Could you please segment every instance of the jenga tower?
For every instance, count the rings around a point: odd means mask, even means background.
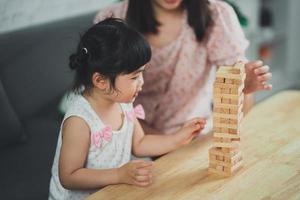
[[[233,66],[222,66],[217,70],[216,79],[214,83],[214,97],[213,120],[213,132],[214,145],[209,151],[209,172],[225,176],[230,176],[242,167],[242,157],[240,149],[240,123],[243,116],[242,110],[244,97],[243,91],[244,85],[244,81],[246,76],[243,63],[239,62]]]

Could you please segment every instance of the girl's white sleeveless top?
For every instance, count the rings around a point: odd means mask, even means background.
[[[128,117],[124,117],[122,127],[117,131],[112,131],[111,139],[107,140],[97,140],[99,145],[95,145],[95,142],[91,142],[86,161],[85,168],[96,169],[102,169],[117,168],[130,161],[131,155],[133,123]],[[69,107],[62,122],[58,139],[55,156],[52,168],[52,175],[50,183],[49,200],[69,200],[84,199],[96,190],[90,191],[68,190],[63,188],[59,180],[58,171],[58,166],[61,147],[62,140],[61,133],[63,124],[66,119],[72,116],[76,116],[82,118],[88,125],[90,129],[91,138],[100,132],[106,129],[107,127],[101,120],[86,99],[81,94]],[[126,112],[133,112],[132,104],[120,104],[123,111],[124,116],[126,116]],[[102,177],[94,177],[99,179]]]

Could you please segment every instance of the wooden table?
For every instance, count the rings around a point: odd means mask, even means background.
[[[145,188],[141,188],[134,186],[124,185],[108,186],[88,197],[88,200],[115,199],[142,200],[151,199],[164,200],[171,199],[169,200],[214,199],[247,199],[251,200],[262,199],[300,199],[300,91],[284,91],[256,105],[244,119],[242,123],[242,128],[241,149],[243,154],[244,166],[237,174],[229,178],[225,178],[214,175],[209,175],[207,171],[208,165],[208,150],[212,145],[212,134],[202,136],[188,145],[156,160],[154,166],[154,183],[150,186]]]

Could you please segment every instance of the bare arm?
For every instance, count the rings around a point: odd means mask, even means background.
[[[245,94],[244,100],[243,111],[244,114],[247,114],[251,109],[255,103],[255,98],[253,93],[249,94]]]
[[[88,152],[90,144],[90,131],[88,126],[85,121],[80,118],[76,117],[71,117],[65,121],[63,128],[62,137],[62,144],[60,157],[59,164],[59,175],[61,183],[66,189],[94,189],[102,187],[108,185],[112,184],[116,184],[120,181],[118,176],[117,169],[105,169],[101,170],[95,169],[88,169],[84,167]]]
[[[255,103],[254,93],[257,91],[262,90],[271,90],[273,86],[267,83],[271,78],[272,76],[269,66],[263,64],[263,62],[258,60],[259,61],[254,61],[250,62],[245,65],[246,73],[245,87],[244,89],[245,97],[243,111],[245,114],[250,111],[253,106]]]
[[[133,139],[133,151],[134,155],[139,156],[156,156],[164,154],[174,150],[183,145],[188,143],[198,134],[200,130],[204,128],[205,120],[198,118],[194,118],[196,119],[191,120],[184,125],[180,130],[173,134],[167,135],[147,134],[146,136],[138,120],[135,121],[135,125]]]

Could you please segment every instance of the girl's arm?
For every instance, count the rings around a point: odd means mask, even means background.
[[[137,156],[158,156],[167,153],[176,149],[179,147],[188,143],[199,133],[199,131],[203,129],[205,124],[205,119],[196,118],[195,119],[188,121],[180,130],[173,134],[167,135],[155,135],[145,134],[138,120],[135,120],[135,125],[133,139],[133,154]]]
[[[62,137],[62,144],[59,163],[59,175],[60,181],[63,187],[71,190],[78,189],[83,190],[94,189],[98,189],[104,186],[114,184],[123,183],[141,186],[146,186],[150,184],[152,180],[151,174],[152,162],[147,162],[142,160],[136,161],[132,161],[118,168],[108,169],[91,169],[85,168],[85,164],[87,157],[90,144],[90,131],[88,126],[85,121],[77,117],[71,117],[66,120],[63,126]]]
[[[95,189],[104,186],[118,183],[119,181],[117,174],[117,169],[98,170],[94,169],[88,169],[84,167],[87,157],[90,144],[90,130],[88,126],[84,120],[78,117],[71,117],[66,120],[63,126],[62,135],[62,143],[60,156],[59,163],[59,175],[61,184],[67,189]]]

